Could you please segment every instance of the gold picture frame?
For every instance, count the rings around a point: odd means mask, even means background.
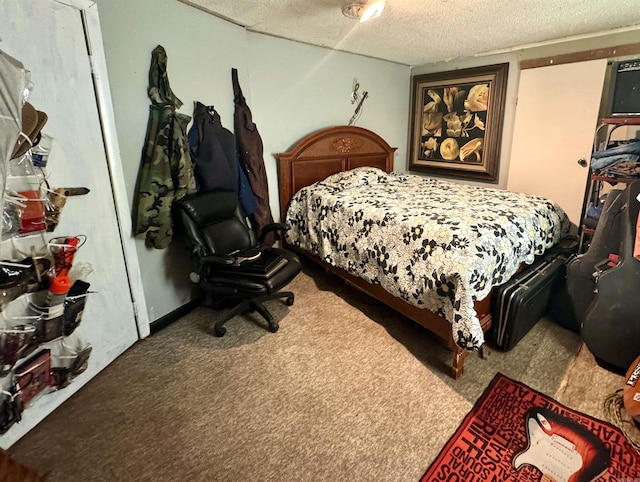
[[[412,84],[411,120],[409,170],[430,173],[458,178],[464,178],[495,183],[498,179],[499,162],[509,63],[505,63],[458,70],[413,76]]]

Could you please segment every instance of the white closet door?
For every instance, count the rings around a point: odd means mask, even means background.
[[[509,191],[523,192],[546,197],[558,203],[567,213],[574,224],[579,224],[588,173],[588,169],[577,164],[580,158],[589,159],[593,142],[593,137],[596,126],[607,61],[603,59],[598,60],[523,70],[521,72],[507,187]]]
[[[29,101],[38,109],[47,113],[49,119],[42,131],[55,139],[47,167],[51,187],[85,187],[91,189],[88,195],[69,197],[62,211],[59,226],[45,237],[86,235],[87,241],[77,252],[73,265],[89,263],[94,271],[86,278],[95,292],[89,296],[78,334],[93,347],[88,370],[62,390],[42,396],[33,407],[26,408],[22,421],[0,437],[0,446],[6,449],[135,342],[139,338],[134,307],[117,215],[118,209],[112,186],[113,171],[109,167],[92,76],[83,23],[83,8],[94,6],[93,2],[78,0],[55,1],[51,0],[0,0],[0,49],[22,62],[31,73],[33,88]],[[20,242],[29,244],[31,240],[27,239]],[[31,241],[38,244],[35,236]]]

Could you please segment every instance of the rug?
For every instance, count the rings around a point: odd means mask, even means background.
[[[43,482],[45,479],[41,477],[34,471],[13,459],[5,450],[0,449],[0,481],[5,482]]]
[[[424,475],[420,482],[443,481],[487,482],[524,481],[584,482],[593,480],[604,481],[640,481],[640,455],[628,442],[620,430],[608,423],[568,408],[549,397],[523,384],[498,373]]]

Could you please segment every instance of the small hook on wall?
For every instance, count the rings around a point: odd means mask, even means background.
[[[357,101],[357,106],[352,117],[351,117],[347,125],[353,125],[360,116],[362,111],[362,108],[364,101],[368,96],[368,92],[365,90],[361,96],[358,91],[360,87],[360,85],[357,79],[354,79],[354,83],[353,88],[351,95],[351,104],[355,104]]]
[[[358,91],[360,86],[358,82],[357,77],[354,81],[353,87],[351,95],[351,104],[353,104],[359,101],[360,97]]]

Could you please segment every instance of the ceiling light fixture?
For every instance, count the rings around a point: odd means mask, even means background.
[[[343,15],[350,18],[359,19],[359,23],[363,23],[369,20],[380,16],[385,6],[385,0],[341,0],[341,7]]]

